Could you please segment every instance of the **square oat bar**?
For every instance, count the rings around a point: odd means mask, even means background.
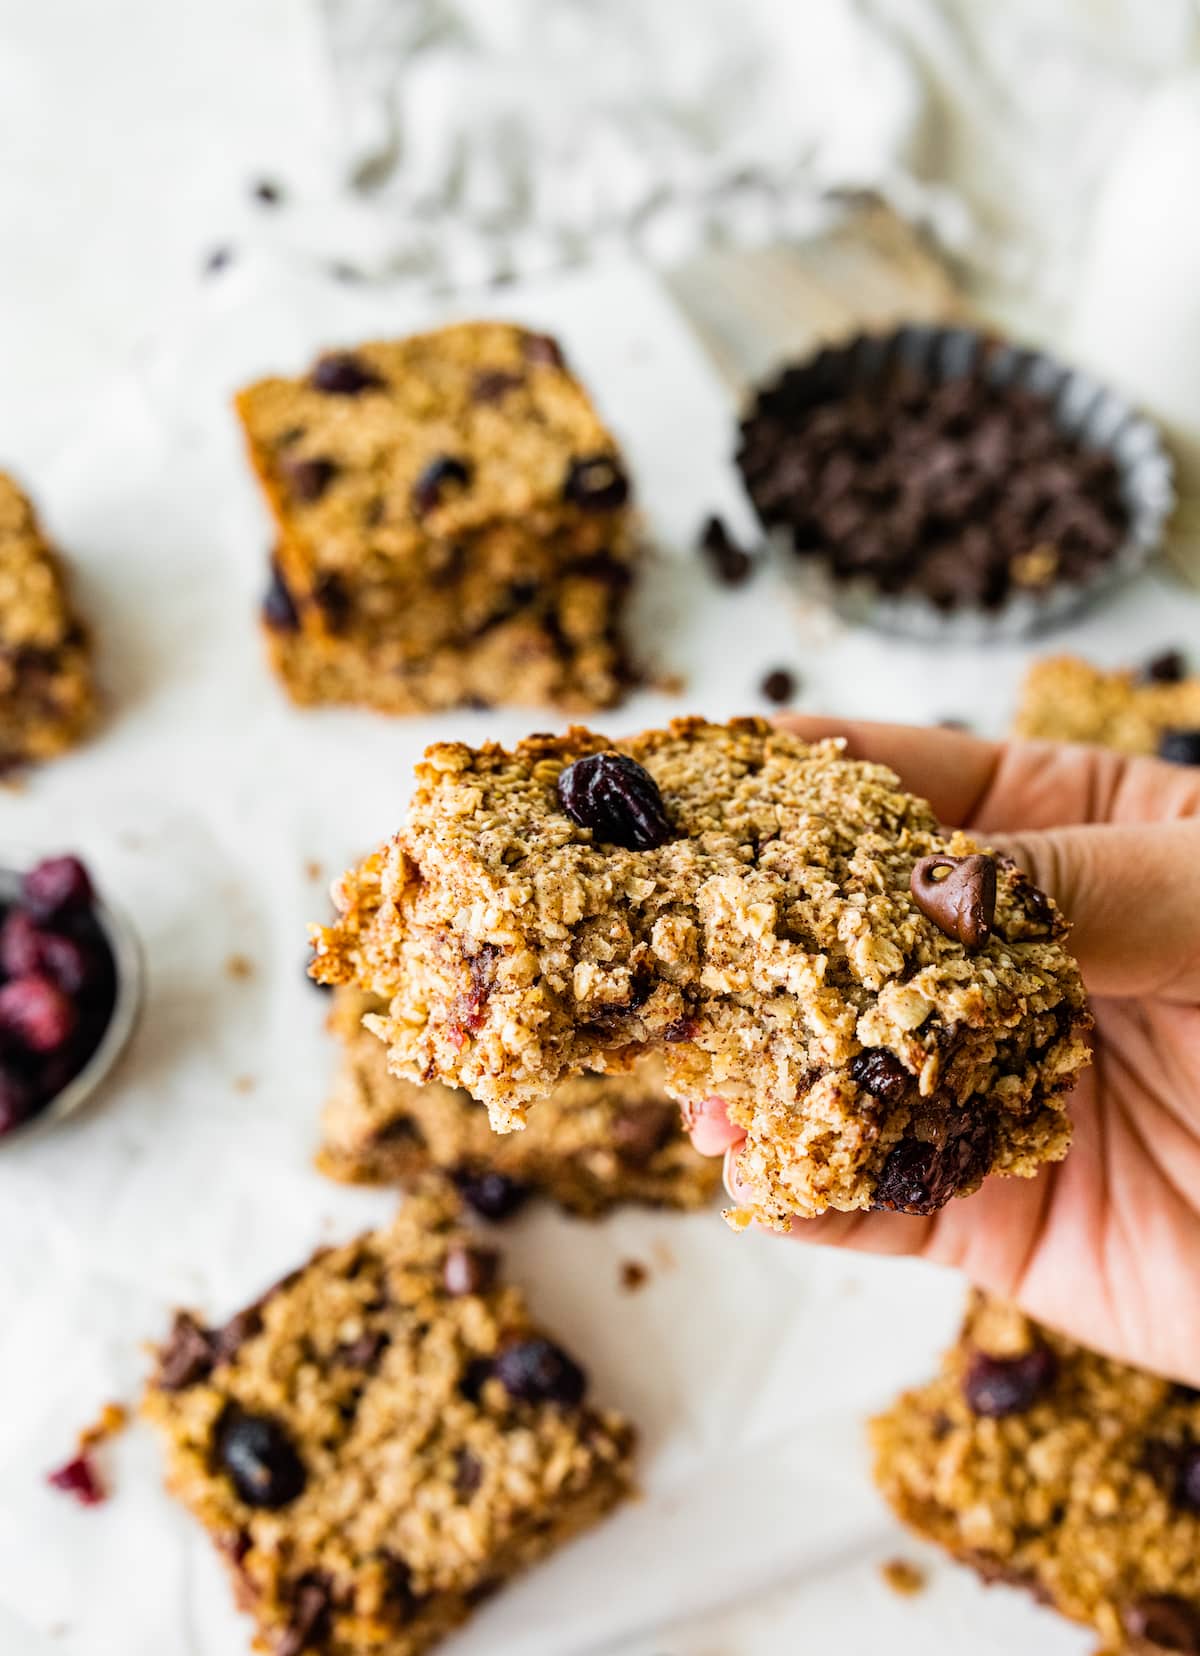
[[[621,628],[633,572],[634,540],[627,474],[614,442],[552,339],[509,324],[480,321],[322,356],[303,379],[267,378],[241,392],[236,401],[254,466],[276,523],[277,543],[262,619],[271,661],[297,703],[349,702],[395,713],[508,703],[587,709],[614,704],[630,679]]]
[[[1132,754],[1155,755],[1185,763],[1200,763],[1200,676],[1188,676],[1181,661],[1171,652],[1142,672],[1131,670],[1104,671],[1077,657],[1061,656],[1035,661],[1026,674],[1012,733],[1018,737],[1099,745]]]
[[[393,1226],[325,1251],[221,1327],[209,1328],[182,1312],[158,1355],[143,1409],[165,1438],[168,1485],[208,1530],[231,1572],[239,1604],[256,1619],[259,1647],[279,1656],[417,1656],[469,1615],[473,1607],[510,1577],[598,1519],[629,1492],[633,1433],[624,1419],[587,1404],[584,1371],[532,1322],[521,1293],[497,1280],[497,1257],[462,1227],[449,1187],[429,1187],[406,1202]]]
[[[719,1094],[748,1134],[737,1163],[747,1202],[734,1218],[785,1226],[793,1215],[873,1207],[928,1213],[997,1172],[1027,1175],[1066,1152],[1071,1132],[1064,1099],[1087,1056],[1085,995],[1055,906],[1014,868],[959,835],[943,835],[929,806],[903,791],[892,772],[748,718],[721,725],[690,718],[615,744],[582,728],[504,748],[441,744],[427,751],[408,819],[391,842],[341,881],[337,923],[317,932],[315,975],[391,997],[387,1012],[367,1020],[389,1045],[392,1068],[412,1079],[462,1086],[487,1104],[498,1129],[514,1128],[564,1077],[586,1069],[621,1070],[649,1049],[662,1057],[668,1091],[686,1105]]]
[[[1200,1651],[1200,1393],[1096,1354],[1038,1325],[1014,1309],[975,1294],[957,1344],[945,1355],[938,1378],[905,1394],[871,1425],[876,1482],[902,1521],[990,1580],[1022,1586],[1062,1614],[1098,1631],[1105,1651],[1192,1655]]]
[[[487,1218],[505,1217],[530,1193],[543,1193],[571,1212],[591,1218],[625,1202],[693,1210],[711,1201],[720,1185],[720,1165],[691,1148],[676,1104],[666,1096],[661,1065],[652,1055],[627,1074],[586,1074],[564,1080],[535,1110],[524,1133],[500,1135],[490,1129],[486,1108],[464,1091],[433,1083],[423,1086],[389,1072],[385,1044],[362,1025],[362,1015],[387,1009],[384,1000],[344,986],[337,991],[330,1024],[342,1043],[342,1056],[323,1116],[323,1139],[316,1165],[329,1176],[351,1182],[408,1184],[433,1169],[451,1175],[469,1205]]]
[[[0,472],[0,774],[13,766],[55,757],[78,742],[94,721],[96,711],[86,633],[73,612],[62,563],[40,528],[31,503],[11,478]]]

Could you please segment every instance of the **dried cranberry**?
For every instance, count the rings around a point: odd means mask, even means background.
[[[327,457],[285,458],[279,466],[292,498],[303,503],[313,503],[322,497],[337,474],[337,465]]]
[[[560,1348],[544,1338],[534,1337],[505,1347],[497,1356],[494,1363],[494,1372],[512,1399],[527,1402],[548,1402],[577,1407],[587,1390],[587,1378],[583,1370]]]
[[[106,1499],[106,1493],[90,1460],[81,1453],[47,1475],[47,1482],[56,1489],[69,1494],[81,1504],[87,1506],[98,1505]]]
[[[990,1168],[993,1152],[993,1129],[990,1120],[962,1110],[949,1120],[939,1143],[910,1138],[897,1144],[884,1163],[873,1194],[873,1208],[926,1216],[940,1208],[963,1188],[978,1181]]]
[[[38,974],[10,980],[0,988],[0,1032],[7,1032],[29,1052],[52,1053],[66,1045],[75,1029],[77,1020],[75,1007],[59,987],[47,977]]]
[[[1038,1346],[1027,1353],[1011,1358],[998,1358],[979,1351],[973,1355],[963,1381],[964,1396],[973,1413],[987,1418],[1000,1418],[1026,1412],[1054,1381],[1057,1365],[1053,1352],[1048,1347]]]
[[[471,394],[473,403],[488,404],[498,402],[510,391],[524,385],[524,380],[521,375],[500,370],[480,372],[473,381]]]
[[[8,912],[0,929],[0,970],[8,977],[22,977],[37,971],[40,963],[39,936],[34,920],[24,908],[13,907]]]
[[[1183,652],[1177,649],[1169,649],[1151,658],[1143,667],[1141,677],[1143,682],[1171,684],[1180,682],[1186,677],[1187,665]]]
[[[531,1193],[530,1187],[494,1170],[475,1170],[464,1168],[456,1171],[453,1176],[455,1184],[464,1201],[483,1218],[498,1221],[511,1216],[526,1202]]]
[[[358,357],[349,352],[331,352],[320,357],[312,370],[310,381],[313,388],[326,394],[356,396],[366,391],[383,387],[384,381]]]
[[[89,874],[80,859],[71,855],[63,855],[43,860],[26,873],[22,880],[21,893],[23,903],[35,920],[46,921],[91,907],[94,901],[94,892]]]
[[[561,771],[557,784],[557,795],[564,810],[580,826],[590,828],[598,841],[638,850],[658,848],[673,836],[657,784],[644,768],[631,759],[618,753],[606,752],[581,758]]]
[[[628,500],[630,491],[628,479],[616,456],[608,453],[572,459],[563,488],[564,498],[586,511],[604,511],[618,508]]]
[[[494,1251],[469,1247],[465,1245],[454,1245],[447,1253],[443,1268],[443,1282],[446,1292],[452,1296],[476,1295],[483,1292],[494,1282],[500,1258]]]
[[[278,566],[272,561],[268,588],[261,605],[261,613],[264,624],[273,631],[283,633],[293,633],[299,630],[300,618],[297,606]]]
[[[860,1089],[889,1105],[895,1106],[901,1104],[909,1094],[914,1079],[899,1059],[889,1050],[882,1048],[867,1048],[851,1059],[849,1067],[851,1076]]]
[[[1132,1638],[1139,1641],[1141,1649],[1174,1653],[1178,1656],[1200,1656],[1200,1606],[1175,1595],[1150,1595],[1137,1600],[1125,1607],[1122,1613],[1123,1630]]]
[[[215,1447],[217,1461],[230,1477],[239,1496],[250,1506],[275,1509],[285,1506],[301,1494],[306,1484],[305,1468],[285,1429],[274,1418],[229,1409],[218,1425]]]
[[[1164,730],[1160,736],[1158,746],[1158,756],[1174,763],[1194,766],[1200,764],[1200,729],[1173,728]]]
[[[412,491],[412,505],[419,516],[431,511],[440,504],[449,487],[465,488],[470,482],[472,474],[470,465],[459,457],[451,455],[437,455],[425,466],[416,479]]]

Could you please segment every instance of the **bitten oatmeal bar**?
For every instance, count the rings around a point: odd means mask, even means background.
[[[325,1251],[222,1327],[208,1328],[181,1312],[159,1355],[143,1408],[165,1436],[169,1484],[210,1533],[232,1572],[238,1601],[257,1621],[259,1647],[281,1656],[416,1656],[461,1621],[495,1587],[607,1512],[629,1491],[632,1429],[619,1417],[587,1405],[585,1372],[531,1322],[521,1294],[497,1281],[497,1257],[461,1227],[450,1191],[431,1187],[408,1201],[392,1227]]]
[[[1064,1615],[1097,1629],[1107,1651],[1200,1653],[1200,1393],[1090,1352],[1039,1326],[1011,1308],[975,1294],[958,1342],[945,1357],[939,1378],[904,1395],[871,1425],[876,1477],[883,1494],[904,1522],[991,1580],[1023,1586]]]
[[[488,1104],[495,1127],[520,1126],[527,1108],[579,1069],[620,1069],[648,1048],[662,1053],[668,1090],[685,1104],[720,1094],[748,1135],[738,1160],[748,1205],[734,1217],[785,1225],[790,1215],[870,1206],[927,1213],[996,1172],[1026,1175],[1065,1153],[1071,1136],[1064,1097],[1087,1057],[1085,996],[1055,907],[1011,865],[983,855],[964,835],[942,836],[929,805],[905,793],[887,768],[847,758],[834,741],[812,745],[754,718],[719,725],[689,718],[616,744],[582,729],[502,748],[440,744],[426,752],[408,821],[391,842],[341,881],[338,921],[318,934],[314,975],[391,995],[388,1012],[367,1021],[387,1042],[396,1072],[462,1086]]]
[[[275,519],[278,539],[262,618],[271,658],[293,698],[300,703],[351,702],[393,713],[504,702],[594,709],[615,703],[629,679],[621,629],[635,555],[628,479],[614,442],[552,339],[505,323],[458,324],[424,335],[324,355],[303,379],[267,378],[236,398],[252,461]]]
[[[719,1164],[694,1152],[683,1130],[678,1108],[665,1094],[660,1061],[648,1056],[630,1074],[586,1074],[565,1080],[533,1111],[527,1131],[499,1136],[490,1129],[486,1109],[464,1091],[431,1083],[425,1087],[389,1073],[384,1043],[361,1025],[364,1013],[385,1011],[387,1002],[347,987],[338,990],[330,1023],[343,1044],[343,1055],[323,1117],[323,1139],[317,1166],[330,1176],[354,1182],[410,1184],[414,1178],[435,1168],[451,1174],[467,1202],[485,1217],[502,1218],[533,1192],[544,1193],[570,1211],[592,1217],[624,1201],[691,1209],[711,1201],[719,1185]]]
[[[86,635],[72,609],[61,561],[42,533],[30,502],[12,480],[0,472],[0,774],[14,765],[52,758],[77,743],[94,720],[95,708]]]
[[[1099,745],[1134,754],[1156,755],[1182,763],[1200,764],[1200,677],[1188,676],[1181,656],[1168,651],[1140,670],[1104,671],[1076,657],[1064,656],[1039,660],[1028,669],[1013,732],[1020,737]]]

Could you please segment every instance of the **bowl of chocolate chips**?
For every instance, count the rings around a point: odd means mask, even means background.
[[[47,857],[22,870],[8,865],[0,867],[0,1139],[25,1135],[35,1127],[64,1119],[89,1100],[116,1064],[132,1032],[141,998],[141,958],[133,928],[117,908],[98,897],[87,867],[77,856],[66,854]]]
[[[755,393],[740,427],[738,466],[758,517],[810,595],[815,590],[848,619],[912,638],[966,642],[1023,637],[1062,622],[1145,567],[1160,543],[1174,503],[1173,469],[1157,428],[1117,393],[1038,351],[1022,349],[971,329],[912,325],[884,335],[861,335],[787,368]]]

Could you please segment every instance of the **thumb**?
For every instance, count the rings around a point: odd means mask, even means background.
[[[1050,893],[1074,927],[1068,944],[1079,960],[1089,992],[1099,996],[1154,996],[1182,1002],[1200,1000],[1200,821],[1139,825],[1084,825],[1027,834],[995,836],[996,848],[1008,855],[1044,890]]]

